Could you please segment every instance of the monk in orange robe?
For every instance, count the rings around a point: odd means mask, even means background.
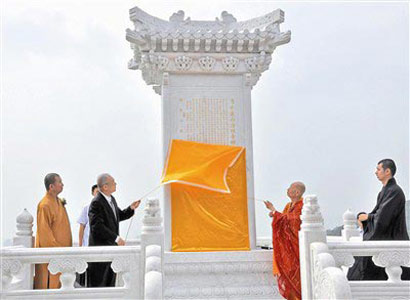
[[[305,185],[301,182],[293,182],[287,190],[287,194],[291,201],[285,207],[284,211],[281,213],[276,210],[271,202],[265,200],[265,205],[270,211],[269,215],[272,219],[273,262],[273,273],[277,279],[279,291],[283,297],[289,300],[294,300],[301,299],[300,261],[299,260],[299,244],[298,233],[300,229],[301,222],[300,217],[303,204],[303,200],[302,196],[305,191]]]
[[[37,209],[37,231],[35,245],[36,248],[51,247],[72,247],[72,237],[69,219],[64,204],[61,199],[57,197],[63,190],[63,184],[60,176],[54,172],[46,175],[44,181],[47,193],[39,203]],[[48,264],[36,264],[35,268],[34,289],[55,289],[60,288],[60,274],[52,275],[48,270]]]

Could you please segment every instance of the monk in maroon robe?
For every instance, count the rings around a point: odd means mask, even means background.
[[[301,182],[293,182],[286,192],[291,201],[285,207],[282,213],[278,212],[270,201],[265,201],[265,205],[270,211],[269,215],[272,217],[272,230],[273,252],[273,273],[277,279],[279,291],[283,297],[289,300],[297,300],[301,299],[300,260],[299,262],[299,244],[298,233],[300,229],[301,222],[300,217],[303,204],[303,200],[302,196],[305,190],[305,185]]]

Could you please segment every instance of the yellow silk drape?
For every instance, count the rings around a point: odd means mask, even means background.
[[[249,250],[248,216],[247,201],[246,164],[244,147],[216,145],[176,140],[171,143],[166,166],[164,170],[162,183],[171,182],[172,251],[218,251]]]

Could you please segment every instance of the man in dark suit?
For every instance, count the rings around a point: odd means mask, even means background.
[[[134,211],[140,205],[140,200],[134,202],[127,208],[122,210],[118,207],[115,199],[112,195],[116,190],[116,183],[113,177],[108,174],[101,174],[97,179],[97,183],[99,192],[92,201],[90,205],[88,214],[90,227],[89,246],[112,246],[117,245],[121,246],[125,245],[125,241],[119,236],[119,222],[128,219],[134,215]],[[103,262],[99,263],[89,263],[88,274],[88,287],[106,287],[115,286],[116,275],[111,268],[111,262]]]
[[[383,159],[378,163],[375,174],[384,186],[378,195],[376,205],[372,212],[368,213],[359,213],[358,218],[359,225],[363,230],[363,241],[389,240],[410,240],[406,229],[405,210],[405,196],[401,188],[396,182],[394,176],[396,172],[396,166],[393,160],[389,159]],[[354,264],[349,270],[347,276],[349,280],[387,280],[388,278],[384,268],[379,267],[374,264],[371,257],[357,257]],[[403,271],[401,276],[402,280],[410,280],[410,269],[402,267]]]

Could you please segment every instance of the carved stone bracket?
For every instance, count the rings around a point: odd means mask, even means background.
[[[216,61],[215,58],[208,56],[204,56],[206,57],[201,57],[198,61],[200,68],[205,71],[211,71],[214,67]]]
[[[175,58],[175,63],[176,67],[178,70],[182,70],[184,71],[189,70],[192,64],[193,59],[187,56],[177,56],[179,57]]]
[[[401,266],[410,267],[410,256],[407,250],[398,251],[400,250],[395,250],[393,251],[383,251],[378,254],[373,256],[372,261],[378,266],[387,268],[385,270],[388,276],[388,281],[395,282],[401,282],[401,275],[402,271]]]
[[[87,268],[87,263],[85,259],[77,258],[55,258],[50,260],[48,265],[48,269],[52,274],[56,274],[61,272],[60,281],[62,285],[61,289],[74,289],[74,282],[76,277],[76,273],[83,273]]]
[[[352,254],[347,252],[332,252],[332,254],[333,256],[337,267],[343,267],[341,266],[349,267],[353,266],[355,260]]]
[[[223,69],[227,72],[232,72],[236,70],[238,66],[240,60],[234,57],[230,56],[229,57],[225,57],[222,61],[222,65]]]

